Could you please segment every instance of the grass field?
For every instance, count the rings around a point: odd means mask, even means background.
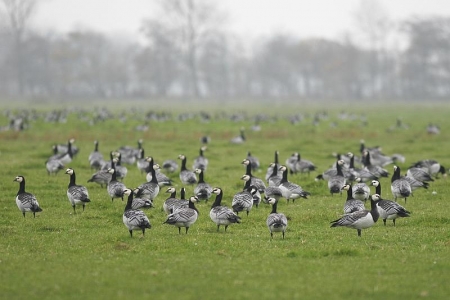
[[[443,104],[435,106],[419,106],[399,105],[389,108],[377,106],[367,111],[367,105],[323,108],[293,106],[287,111],[280,106],[267,107],[260,110],[269,118],[260,122],[262,130],[257,132],[250,131],[254,116],[261,112],[254,109],[207,109],[213,117],[209,123],[200,122],[198,115],[180,122],[174,112],[172,118],[163,122],[149,121],[149,131],[139,132],[133,129],[143,122],[144,114],[153,109],[145,106],[113,110],[114,117],[92,126],[88,122],[92,115],[87,111],[69,110],[67,123],[51,123],[43,121],[47,112],[40,106],[37,111],[38,116],[24,132],[0,131],[0,145],[2,194],[0,198],[0,294],[2,299],[270,299],[446,299],[450,293],[450,191],[449,178],[441,178],[430,183],[429,189],[416,190],[406,203],[398,201],[413,213],[410,218],[398,219],[396,228],[389,220],[386,227],[381,220],[371,228],[364,230],[360,239],[354,229],[329,227],[329,223],[341,215],[346,194],[331,196],[324,181],[315,182],[314,177],[329,168],[334,160],[330,153],[358,152],[360,139],[364,139],[367,146],[381,145],[385,154],[401,153],[407,161],[398,165],[405,171],[410,164],[420,159],[435,159],[450,168],[450,106]],[[87,158],[97,138],[103,156],[123,145],[136,146],[136,141],[142,137],[145,152],[159,162],[185,154],[190,166],[200,147],[199,137],[207,133],[212,138],[205,155],[210,161],[204,178],[207,182],[224,190],[223,204],[231,207],[232,196],[244,186],[240,178],[246,172],[241,163],[249,150],[261,160],[262,168],[253,175],[262,178],[277,149],[282,163],[295,151],[316,164],[318,171],[307,174],[289,175],[289,180],[299,184],[312,194],[309,199],[298,199],[293,204],[281,199],[277,209],[289,217],[289,226],[284,240],[276,233],[272,241],[265,222],[271,208],[267,205],[253,208],[248,217],[242,213],[242,222],[219,232],[209,217],[209,210],[214,198],[198,204],[200,216],[187,235],[164,223],[166,216],[161,207],[167,196],[164,187],[154,202],[155,208],[145,211],[152,225],[143,239],[139,230],[131,238],[121,219],[125,203],[119,200],[110,201],[105,188],[86,182],[94,172],[90,169]],[[69,166],[75,169],[78,183],[88,186],[91,201],[83,213],[74,214],[65,194],[70,177],[63,172],[48,177],[44,163],[51,154],[51,144],[65,142],[74,137],[80,152]],[[14,201],[19,185],[12,180],[18,175],[26,176],[27,191],[36,194],[43,211],[34,218],[29,213],[24,219]],[[128,174],[123,182],[130,188],[145,182],[145,175],[140,173],[135,165],[128,165]],[[238,133],[241,126],[246,128],[247,141],[241,145],[230,145],[229,140]],[[389,178],[382,178],[382,197],[392,199]],[[428,135],[425,128],[430,122],[440,124],[440,135]],[[313,115],[325,111],[327,116],[313,126]],[[297,125],[289,122],[288,117],[301,114],[304,118]],[[341,119],[338,114],[345,109],[358,118]],[[229,117],[233,112],[245,114],[243,120],[231,121]],[[181,185],[176,171],[171,175],[179,192]],[[399,117],[408,129],[394,127]],[[9,123],[5,115],[0,118],[2,125]],[[187,194],[192,195],[193,187],[187,186]],[[126,115],[126,121],[118,121],[121,114]],[[201,110],[193,106],[189,110],[196,113]],[[392,175],[393,164],[386,167]],[[368,120],[364,126],[360,116]]]

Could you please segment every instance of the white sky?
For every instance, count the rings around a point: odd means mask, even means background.
[[[307,1],[297,0],[208,0],[215,2],[229,17],[228,28],[239,36],[252,38],[277,32],[289,33],[301,37],[320,37],[335,38],[344,32],[351,30],[354,25],[352,13],[356,10],[361,0],[311,0]],[[78,28],[87,28],[110,34],[128,35],[131,39],[138,38],[138,30],[143,19],[153,15],[156,0],[41,0],[33,23],[39,29],[65,32]],[[397,20],[406,18],[413,15],[443,15],[450,16],[450,0],[378,0],[392,19]]]

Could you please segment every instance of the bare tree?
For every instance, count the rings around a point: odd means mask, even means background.
[[[35,11],[37,6],[37,0],[2,0],[3,7],[2,14],[6,15],[5,19],[7,20],[8,27],[12,36],[12,53],[14,57],[15,68],[17,73],[16,76],[18,93],[22,96],[24,89],[24,75],[23,54],[24,36],[28,26],[30,19]]]

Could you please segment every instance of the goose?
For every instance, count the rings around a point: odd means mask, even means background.
[[[380,166],[372,164],[371,160],[371,156],[370,152],[366,150],[366,151],[363,152],[363,160],[362,160],[364,167],[365,168],[374,175],[378,178],[383,177],[387,177],[389,176],[389,172],[385,169]]]
[[[123,179],[125,178],[128,172],[128,171],[127,167],[123,166],[122,163],[122,154],[119,152],[114,152],[115,158],[114,162],[115,164],[115,169],[117,178],[122,180]]]
[[[369,186],[365,183],[364,183],[360,177],[355,178],[355,182],[352,187],[352,189],[353,195],[352,193],[353,198],[366,201],[369,198],[370,194],[370,190]]]
[[[337,175],[337,165],[340,164],[342,173],[345,179],[349,181],[353,181],[355,177],[352,171],[345,166],[345,161],[342,159],[337,159],[330,168],[324,171],[323,173],[316,176],[315,181],[324,180],[328,181],[333,177]],[[339,154],[337,157],[341,157]]]
[[[133,237],[133,230],[142,230],[143,237],[145,234],[145,230],[151,228],[150,222],[148,218],[144,212],[140,210],[132,208],[133,198],[133,192],[129,189],[123,189],[123,195],[128,197],[127,203],[123,215],[123,221],[124,225],[129,229],[130,237]]]
[[[274,154],[274,159],[273,163],[269,164],[269,166],[267,169],[265,177],[266,182],[269,182],[269,178],[272,176],[274,169],[278,169],[280,165],[279,164],[279,151],[275,151]],[[281,177],[280,178],[281,180]]]
[[[246,137],[244,133],[244,128],[241,128],[240,131],[240,135],[237,136],[232,138],[230,141],[230,143],[235,144],[242,144],[246,141]]]
[[[434,180],[430,174],[425,170],[419,167],[409,167],[406,174],[407,177],[410,177],[423,182],[434,181]]]
[[[280,190],[281,189],[283,197],[287,199],[287,203],[289,203],[289,200],[292,199],[293,204],[295,200],[296,199],[301,197],[307,199],[310,194],[310,193],[302,189],[303,188],[299,185],[288,181],[287,176],[287,167],[283,165],[279,167],[279,171],[281,171],[283,176],[279,186]]]
[[[297,173],[306,173],[309,175],[311,171],[315,171],[316,170],[316,166],[315,165],[312,161],[308,160],[302,159],[300,153],[297,152],[296,155],[296,161],[294,165],[294,172]]]
[[[74,145],[75,141],[75,139],[71,138],[73,139],[69,139],[67,143],[63,144],[59,144],[55,145],[57,150],[57,153],[61,155],[63,155],[69,152],[69,147],[72,154],[72,158],[78,154],[79,153],[79,149],[78,147]],[[70,148],[69,146],[70,144]]]
[[[266,186],[263,180],[257,177],[253,176],[252,171],[251,162],[250,160],[246,158],[240,163],[246,166],[246,175],[250,176],[251,183],[250,184],[255,186],[258,190],[259,193],[264,193]]]
[[[111,173],[108,172],[108,170],[98,170],[97,172],[93,174],[89,180],[86,182],[93,182],[99,184],[103,188],[104,185],[108,185],[108,184],[111,179],[112,178]]]
[[[166,193],[170,193],[170,196],[164,201],[163,205],[163,209],[167,215],[171,214],[173,211],[173,207],[174,203],[180,201],[180,200],[176,198],[176,191],[175,187],[169,187],[166,191]],[[182,188],[182,192],[185,192],[184,189],[185,188]]]
[[[346,156],[350,158],[349,165],[349,171],[353,176],[355,179],[360,177],[361,181],[366,182],[372,180],[378,179],[379,178],[372,173],[366,168],[356,168],[354,163],[355,159],[355,157],[353,153],[352,152],[348,152]]]
[[[272,209],[271,213],[267,216],[266,223],[268,228],[271,236],[271,240],[273,237],[273,232],[282,232],[282,237],[284,240],[285,236],[285,232],[288,225],[288,221],[286,216],[282,213],[277,213],[277,208],[278,200],[274,198],[269,198],[268,202],[272,205]]]
[[[271,174],[268,178],[267,180],[269,187],[278,187],[280,184],[283,177],[282,173],[279,173],[278,170],[280,166],[279,164],[277,168],[277,166],[275,163],[271,163],[270,166],[271,170],[272,168],[272,172]],[[266,188],[267,190],[267,187]]]
[[[158,167],[155,171],[156,178],[160,187],[173,185],[172,184],[172,179],[171,179],[159,170],[161,169],[159,168]],[[146,174],[146,178],[147,182],[150,182],[152,179],[152,170],[153,168],[148,164],[146,169],[145,170]]]
[[[91,169],[94,169],[99,170],[104,163],[104,159],[103,155],[99,152],[98,147],[99,149],[99,142],[100,141],[96,140],[94,142],[94,149],[89,155],[88,159]]]
[[[245,181],[244,190],[240,192],[235,193],[232,200],[232,205],[233,211],[237,214],[242,211],[246,211],[247,217],[253,206],[253,195],[257,192],[257,188],[256,187],[251,185],[250,176],[246,175],[244,175],[240,178]]]
[[[207,158],[204,155],[204,151],[206,151],[207,147],[205,146],[201,146],[199,152],[199,156],[196,157],[193,162],[193,166],[192,168],[193,170],[197,169],[201,169],[204,171],[206,170],[209,162]]]
[[[168,172],[171,173],[175,172],[178,168],[178,163],[174,160],[168,159],[170,160],[165,160],[162,165],[162,168]]]
[[[64,169],[65,166],[64,165],[59,159],[52,156],[45,162],[46,168],[48,175],[56,175],[59,171]]]
[[[369,197],[371,202],[371,210],[363,210],[344,215],[340,218],[331,222],[331,227],[346,227],[356,229],[359,237],[361,237],[361,233],[362,229],[365,229],[373,226],[377,222],[379,218],[379,214],[375,199],[373,195]]]
[[[353,196],[352,187],[350,184],[345,184],[342,188],[342,190],[346,190],[347,192],[347,197],[346,201],[344,205],[344,214],[348,214],[357,211],[365,210],[364,202],[359,199],[355,199]]]
[[[194,192],[195,196],[197,196],[199,200],[204,200],[208,201],[212,194],[212,188],[208,183],[204,181],[204,170],[199,168],[198,168],[194,171],[199,177],[198,182],[195,188],[194,187]]]
[[[250,151],[249,152],[248,150],[246,159],[248,159],[250,161],[251,169],[254,171],[258,170],[260,167],[260,162],[258,158],[252,155]]]
[[[147,161],[149,162],[149,167],[151,170],[152,177],[150,181],[144,183],[139,186],[138,187],[140,191],[139,196],[146,199],[153,201],[159,193],[160,189],[157,178],[156,174],[156,170],[160,168],[158,164],[154,164],[154,161],[152,157],[147,157]]]
[[[182,161],[181,168],[181,170],[179,176],[180,179],[183,185],[192,185],[197,183],[197,178],[195,173],[194,172],[187,169],[186,166],[187,157],[185,155],[181,154],[177,157]]]
[[[20,175],[15,177],[16,178],[12,181],[19,182],[19,189],[16,196],[15,200],[19,210],[22,212],[24,218],[26,212],[32,212],[34,217],[35,217],[36,212],[42,212],[42,209],[39,204],[34,194],[26,192],[25,189],[25,177]]]
[[[172,205],[170,209],[170,213],[172,213],[181,208],[185,208],[189,206],[189,201],[190,200],[186,199],[185,194],[186,191],[184,187],[183,186],[180,190],[180,199],[176,199],[179,201],[175,201]]]
[[[135,188],[132,192],[133,192],[133,198],[132,205],[132,209],[142,209],[153,208],[153,204],[151,200],[143,198],[140,198],[137,196],[141,194],[141,192],[139,188]]]
[[[278,202],[279,198],[283,197],[283,194],[281,189],[277,186],[270,186],[265,189],[264,198],[264,203],[269,204],[269,198],[275,198]]]
[[[395,201],[397,201],[397,198],[404,198],[406,204],[406,202],[407,198],[411,195],[412,191],[411,186],[408,180],[403,177],[401,177],[400,172],[401,172],[400,167],[395,165],[394,168],[394,172],[391,178],[391,191]]]
[[[431,176],[437,178],[440,173],[443,177],[447,176],[445,167],[441,165],[438,161],[431,159],[425,159],[416,162],[411,166],[414,167],[418,167],[423,169],[428,172]]]
[[[115,165],[113,161],[112,166],[112,168],[109,168],[107,172],[111,174],[111,180],[108,182],[107,187],[107,191],[112,201],[116,198],[121,198],[123,202],[123,191],[124,191],[126,187],[123,183],[118,181],[116,176]]]
[[[225,206],[221,205],[221,201],[223,196],[223,192],[221,188],[215,187],[212,191],[216,196],[215,200],[211,207],[210,212],[210,217],[213,222],[217,225],[217,232],[222,224],[225,228],[225,233],[229,225],[236,223],[241,223],[241,218],[231,209]]]
[[[67,191],[67,195],[68,199],[72,206],[75,214],[76,212],[76,205],[82,205],[83,210],[84,212],[86,203],[91,202],[87,188],[85,186],[79,185],[76,184],[76,175],[74,169],[70,168],[68,168],[65,173],[66,174],[70,175],[70,179]]]
[[[140,169],[141,174],[145,172],[149,173],[147,171],[147,170],[149,163],[146,159],[145,152],[145,151],[142,147],[140,150],[139,148],[139,153],[138,158],[136,162],[136,164],[139,171]]]
[[[135,164],[138,156],[139,154],[139,149],[143,148],[142,147],[143,141],[144,140],[140,139],[137,141],[138,147],[136,148],[129,146],[124,146],[120,147],[118,151],[122,154],[122,159],[123,163],[130,164]]]
[[[342,194],[341,189],[346,183],[346,178],[345,178],[342,170],[342,166],[345,162],[342,160],[338,160],[336,163],[336,175],[330,176],[327,183],[329,191],[332,196],[336,193]]]
[[[171,214],[167,216],[167,218],[163,224],[173,225],[178,228],[179,234],[181,234],[181,227],[185,227],[185,232],[187,235],[189,227],[197,221],[199,213],[196,207],[195,208],[195,203],[198,202],[198,198],[195,196],[191,196],[189,199],[189,206],[186,208],[182,208],[178,209]]]
[[[412,177],[406,175],[406,176],[401,177],[408,181],[411,187],[411,190],[412,192],[417,189],[420,188],[428,189],[429,185],[430,184],[424,181],[420,181]],[[412,193],[411,194],[412,196]]]
[[[72,162],[73,158],[72,144],[74,143],[74,139],[69,139],[67,145],[67,151],[59,155],[58,155],[57,159],[64,165],[70,164]]]

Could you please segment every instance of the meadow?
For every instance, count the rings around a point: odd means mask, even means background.
[[[330,167],[335,160],[331,153],[359,152],[360,140],[364,139],[367,146],[381,146],[385,154],[401,153],[407,160],[399,165],[404,173],[413,162],[423,159],[434,159],[450,169],[450,107],[446,103],[437,105],[377,105],[369,109],[367,104],[323,107],[293,105],[287,110],[280,105],[266,106],[260,109],[241,107],[203,107],[191,105],[185,112],[182,108],[156,107],[137,104],[111,108],[112,117],[92,125],[93,108],[57,108],[68,113],[66,122],[49,122],[45,120],[51,110],[47,105],[38,106],[28,128],[22,132],[0,131],[0,145],[2,193],[0,197],[0,294],[3,299],[244,299],[446,299],[450,293],[450,191],[449,178],[441,177],[430,183],[430,188],[416,190],[403,206],[412,212],[411,217],[398,219],[395,228],[389,220],[386,227],[381,220],[358,236],[355,229],[330,227],[330,221],[341,217],[346,195],[330,195],[325,181],[314,181],[316,176]],[[268,165],[274,160],[274,151],[279,151],[281,164],[295,151],[315,163],[318,169],[310,174],[289,174],[289,180],[300,185],[312,195],[288,204],[284,198],[280,200],[278,211],[287,214],[289,222],[284,241],[278,233],[271,239],[265,221],[271,209],[269,205],[262,204],[247,215],[241,213],[242,223],[231,225],[226,232],[218,231],[208,215],[214,196],[207,202],[198,203],[199,218],[186,234],[163,222],[167,218],[161,206],[168,195],[163,187],[154,202],[155,207],[145,211],[152,225],[143,238],[139,230],[131,237],[121,220],[126,201],[110,200],[105,188],[87,181],[95,171],[90,169],[88,157],[97,139],[103,156],[123,145],[135,146],[141,138],[145,152],[159,163],[185,153],[188,168],[198,154],[203,134],[211,137],[205,155],[209,160],[205,181],[224,190],[223,204],[230,206],[233,195],[242,189],[245,170],[241,163],[249,151],[261,161],[261,169],[252,174],[264,179]],[[66,195],[69,176],[62,171],[54,176],[48,176],[44,162],[52,154],[51,145],[65,142],[72,137],[80,151],[68,167],[75,169],[78,183],[88,187],[91,200],[85,211],[74,214]],[[14,202],[19,185],[12,180],[18,175],[25,176],[27,191],[35,194],[43,210],[34,219],[31,213],[24,218]],[[127,165],[128,173],[123,182],[130,188],[145,182],[145,176],[133,165]],[[230,144],[229,140],[238,134],[241,127],[246,129],[246,143],[239,145]],[[391,199],[390,178],[381,178],[383,198]],[[169,117],[163,121],[144,120],[145,114],[167,112]],[[429,135],[425,129],[429,123],[439,124],[441,134]],[[257,115],[262,116],[260,132],[250,130]],[[178,192],[181,186],[177,171],[170,175]],[[200,110],[210,113],[209,123],[199,117]],[[150,127],[147,131],[136,131],[136,126],[144,123]],[[8,117],[4,113],[0,118],[1,124],[8,124]],[[23,111],[25,107],[13,107],[12,114]],[[188,196],[192,194],[194,186],[186,186]],[[394,165],[387,165],[386,169],[392,174]],[[293,116],[301,117],[297,123],[291,122]],[[399,118],[405,127],[396,126]]]

